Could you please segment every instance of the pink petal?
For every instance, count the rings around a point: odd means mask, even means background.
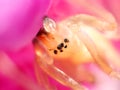
[[[49,6],[50,2],[50,0],[0,0],[0,49],[5,50],[15,50],[29,43],[35,36],[39,29],[41,24],[41,19],[44,15]]]
[[[120,0],[111,0],[113,1],[105,0],[101,0],[101,2],[102,2],[104,7],[110,11],[115,17],[120,24],[120,15],[119,17],[120,14],[120,10],[119,12],[120,8],[120,4],[119,6]]]
[[[94,65],[92,63],[89,68],[90,70],[91,68],[91,72],[93,72],[96,78],[97,79],[95,84],[92,88],[91,90],[119,90],[120,86],[119,88],[120,82],[120,81],[114,78],[112,78],[108,76],[104,73],[98,68]]]
[[[113,20],[114,22],[114,18],[111,16],[112,15],[107,12],[109,11],[106,11],[104,7],[100,6],[103,4],[101,4],[102,2],[99,4],[97,1],[101,2],[100,1],[100,0],[95,1],[91,0],[87,1],[88,0],[74,0],[76,1],[72,0],[55,0],[57,1],[52,0],[54,1],[51,6],[48,12],[49,16],[53,18],[54,19],[58,20],[63,19],[66,17],[73,15],[82,13],[95,15],[103,18],[109,21],[109,18],[111,22]],[[103,14],[104,12],[104,16]]]
[[[5,53],[1,52],[0,53],[0,59],[1,57],[0,64],[0,77],[1,75],[1,74],[12,80],[14,83],[10,84],[12,85],[16,84],[20,86],[26,90],[26,89],[29,90],[38,90],[41,88],[38,86],[39,85],[35,83],[32,79],[33,78],[31,78],[22,71],[21,72],[20,68],[18,68],[17,64],[14,63]],[[3,77],[5,82],[8,83],[9,81],[10,80],[6,79]],[[7,90],[7,88],[3,87],[3,90]]]

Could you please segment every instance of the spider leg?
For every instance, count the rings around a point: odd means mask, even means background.
[[[118,29],[119,29],[117,22],[115,20],[107,21],[103,19],[88,15],[82,14],[81,13],[80,18],[82,21],[84,23],[88,25],[93,27],[94,28],[95,28],[99,31],[103,33],[103,35],[106,35],[104,36],[110,39],[114,39],[119,40],[120,38],[119,33],[120,33]],[[113,18],[114,20],[114,17]]]
[[[35,46],[36,59],[37,63],[42,70],[57,81],[64,85],[69,87],[73,89],[71,90],[86,90],[86,88],[81,85],[73,79],[67,75],[62,71],[53,65],[53,60],[49,55],[40,41],[36,38],[33,40],[34,48]]]
[[[120,68],[119,55],[117,55],[117,53],[104,38],[100,37],[100,35],[98,31],[94,30],[94,28],[88,27],[86,25],[82,25],[80,28],[78,36],[80,39],[84,44],[88,50],[95,61],[96,64],[106,73],[111,76],[112,76],[116,77],[120,79],[120,76],[119,72],[118,72],[114,70],[113,69],[110,64],[112,63],[108,63],[107,61],[110,61],[111,62]],[[86,27],[88,28],[85,28]]]
[[[117,26],[117,23],[116,22],[112,22],[112,23],[108,21],[106,21],[100,18],[95,17],[90,15],[85,14],[81,14],[79,15],[78,16],[78,17],[81,21],[82,22],[90,26],[94,26],[92,27],[95,28],[101,31],[103,30],[104,31],[112,31],[116,30]],[[76,16],[77,18],[77,15]]]
[[[56,87],[51,84],[50,83],[48,77],[48,76],[38,65],[36,59],[35,61],[34,67],[35,69],[35,74],[37,79],[40,86],[44,88],[44,90],[56,90]]]
[[[119,28],[116,21],[113,20],[113,22],[107,21],[105,21],[105,20],[98,17],[98,18],[94,16],[83,14],[79,14],[77,15],[76,15],[68,19],[70,23],[71,21],[72,23],[70,25],[78,22],[78,26],[82,24],[85,24],[91,27],[92,27],[102,33],[103,33],[104,36],[110,39],[120,39],[119,32],[118,28]],[[65,23],[66,25],[66,20]]]

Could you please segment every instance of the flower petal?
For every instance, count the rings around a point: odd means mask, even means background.
[[[19,48],[27,44],[31,41],[38,31],[40,27],[41,21],[41,19],[45,13],[48,8],[49,4],[50,4],[50,0],[11,0],[0,0],[0,49],[9,50],[14,50]]]
[[[37,84],[28,76],[23,72],[19,69],[21,68],[18,68],[17,64],[14,63],[5,53],[1,52],[0,53],[0,59],[1,57],[0,64],[0,74],[2,74],[8,78],[12,80],[17,84],[18,84],[24,88],[26,88],[28,90],[38,90],[41,88],[37,85],[39,84]],[[7,80],[6,82],[8,82]],[[5,87],[4,89],[6,89]]]
[[[109,10],[115,17],[120,24],[120,18],[119,14],[120,16],[120,10],[119,12],[120,8],[120,4],[119,6],[120,0],[115,0],[111,1],[107,0],[101,0],[105,8]]]

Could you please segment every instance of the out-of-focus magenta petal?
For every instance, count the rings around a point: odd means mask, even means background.
[[[15,63],[14,64],[15,60],[14,61],[6,54],[2,52],[0,52],[0,59],[1,57],[0,64],[0,79],[3,78],[4,78],[4,83],[5,82],[6,82],[6,86],[8,85],[10,86],[7,86],[12,88],[15,87],[11,85],[19,86],[18,85],[23,89],[18,88],[20,89],[18,90],[43,90],[41,89],[40,89],[39,85],[33,80],[33,76],[35,75],[31,74],[33,75],[30,74],[34,72],[33,71],[33,67],[32,70],[30,68],[30,66],[28,62],[27,63],[23,62],[27,65],[25,67],[23,63],[19,64]],[[0,90],[8,90],[5,86],[4,88],[5,84],[3,83],[4,84],[0,85]],[[9,79],[13,81],[11,83],[13,84],[7,84],[9,83]],[[26,58],[23,59],[26,60],[27,60],[27,56]],[[18,56],[20,57],[20,56],[22,57],[23,55]],[[8,78],[6,79],[5,79],[6,76]],[[4,75],[5,77],[1,76]],[[22,66],[20,65],[23,64]],[[32,72],[30,73],[31,70]],[[16,90],[18,89],[13,89]],[[29,70],[28,68],[29,66]]]
[[[120,16],[120,10],[119,12],[120,8],[120,4],[119,6],[120,0],[111,0],[113,1],[105,0],[101,0],[102,3],[104,7],[110,11],[115,17],[118,22],[120,23],[120,18],[119,14]]]
[[[119,90],[120,81],[114,78],[109,77],[109,76],[102,72],[99,68],[92,64],[90,65],[89,66],[89,70],[94,73],[94,74],[96,78],[96,84],[95,82],[94,87],[93,85],[91,90]]]
[[[42,17],[43,17],[47,10],[49,6],[50,2],[50,0],[0,0],[0,49],[9,50],[14,50],[19,48],[25,45],[31,41],[38,31],[40,27]]]
[[[53,2],[48,12],[48,15],[52,18],[56,20],[60,20],[72,15],[78,14],[82,13],[96,16],[103,19],[103,20],[107,21],[111,23],[115,23],[115,20],[111,13],[108,12],[102,5],[102,1],[98,0],[95,1],[91,0],[87,1],[89,0],[53,0]],[[100,2],[100,4],[98,3],[96,2]],[[104,12],[104,16],[103,14]]]

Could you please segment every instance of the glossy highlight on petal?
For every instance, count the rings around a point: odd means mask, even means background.
[[[50,2],[50,0],[11,0],[1,0],[0,3],[0,49],[3,50],[16,50],[31,42],[31,41],[38,31],[41,25],[42,18],[45,14],[48,9]]]

